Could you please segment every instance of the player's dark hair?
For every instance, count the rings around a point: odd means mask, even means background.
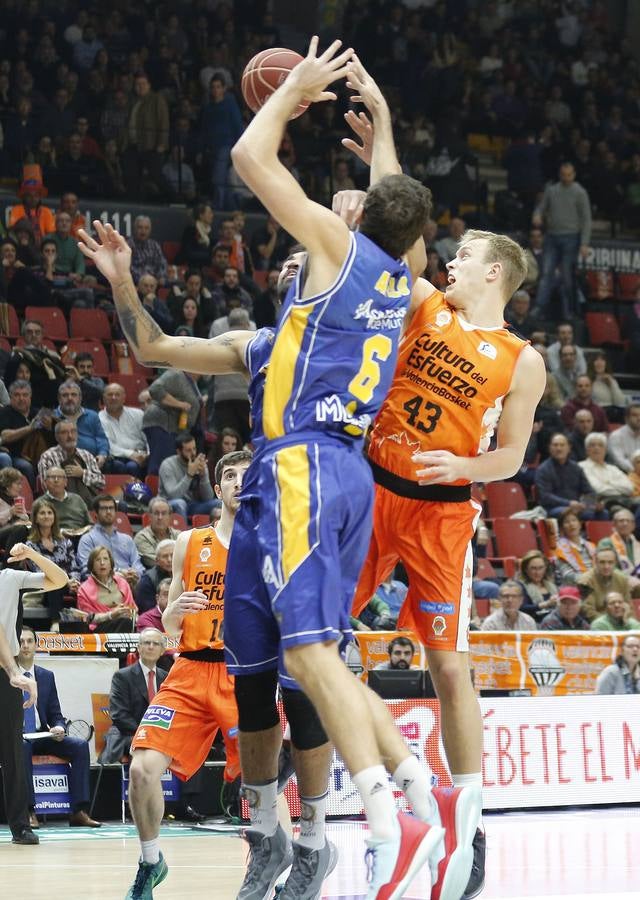
[[[190,431],[184,430],[177,433],[175,439],[175,450],[181,450],[184,445],[196,439]]]
[[[399,258],[409,250],[422,234],[432,209],[432,192],[418,181],[408,176],[400,174],[386,176],[368,189],[364,202],[363,213],[359,230],[393,258]]]
[[[226,454],[220,458],[216,465],[214,475],[214,480],[216,484],[220,484],[224,469],[229,467],[234,466],[246,461],[251,462],[253,458],[253,453],[248,450],[237,450]]]
[[[392,639],[389,643],[387,647],[387,651],[390,656],[395,646],[402,647],[409,647],[414,654],[415,652],[415,647],[412,641],[406,637],[400,636]]]

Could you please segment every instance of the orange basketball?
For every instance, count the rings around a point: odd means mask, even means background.
[[[303,58],[299,53],[284,48],[271,48],[255,55],[248,63],[243,73],[241,81],[241,89],[246,103],[254,113],[260,109],[271,95],[285,80],[289,73]],[[301,103],[290,118],[294,119],[301,115],[308,107],[309,103]]]

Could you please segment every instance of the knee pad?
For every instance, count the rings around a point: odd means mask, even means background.
[[[235,676],[234,690],[239,713],[239,730],[246,732],[256,732],[270,729],[279,722],[279,716],[276,704],[277,670],[268,671],[251,675]]]
[[[305,694],[301,691],[283,688],[282,695],[285,712],[291,729],[291,741],[294,747],[299,750],[312,750],[327,743],[329,739],[322,725],[314,706]]]

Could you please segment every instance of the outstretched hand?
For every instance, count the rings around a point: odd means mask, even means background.
[[[342,218],[349,228],[353,228],[359,223],[361,216],[366,192],[357,190],[345,190],[337,192],[333,197],[332,202],[332,211]]]
[[[372,76],[368,73],[354,52],[346,67],[347,87],[356,92],[350,98],[352,102],[363,103],[373,115],[378,109],[386,107],[386,101],[380,89]]]
[[[93,223],[98,240],[94,239],[83,229],[79,229],[78,234],[80,238],[78,245],[84,256],[92,260],[100,271],[111,284],[117,284],[130,275],[131,249],[122,235],[109,224],[104,224],[96,219]]]
[[[360,144],[352,138],[344,138],[340,141],[344,147],[353,153],[369,167],[371,164],[374,136],[374,130],[373,125],[367,115],[363,112],[356,114],[354,110],[350,110],[344,115],[345,120],[360,141]]]
[[[326,87],[333,82],[345,77],[347,73],[347,63],[353,55],[353,49],[349,48],[336,56],[343,43],[339,40],[334,41],[321,55],[317,57],[318,35],[311,38],[307,55],[288,75],[286,83],[295,86],[301,93],[303,99],[309,102],[319,102],[337,99],[337,95],[331,91],[327,91]]]

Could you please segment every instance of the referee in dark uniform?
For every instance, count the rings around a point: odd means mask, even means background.
[[[19,636],[22,625],[22,605],[20,599],[20,591],[27,588],[48,591],[64,588],[69,578],[62,569],[23,543],[17,543],[12,548],[8,564],[30,561],[42,571],[36,572],[6,567],[0,573],[0,678],[0,762],[2,773],[6,817],[13,836],[13,842],[20,844],[38,844],[39,840],[29,826],[28,797],[24,769],[22,739],[24,707],[32,706],[37,701],[37,688],[34,680],[26,677],[15,662],[20,649]],[[24,703],[22,691],[28,692],[28,698]]]

